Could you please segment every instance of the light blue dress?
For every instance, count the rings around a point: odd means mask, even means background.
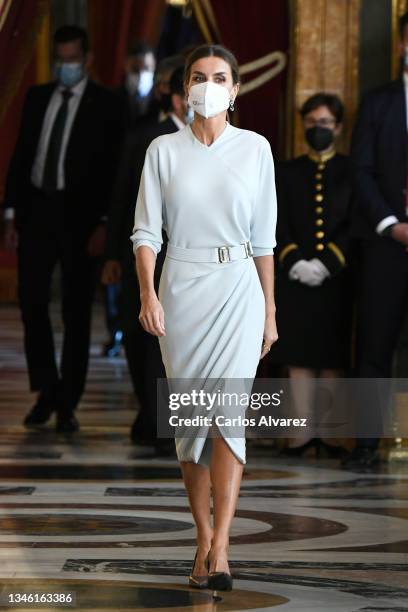
[[[162,245],[162,226],[166,231],[170,244],[185,248],[205,248],[240,244],[250,240],[254,257],[271,255],[276,244],[275,235],[277,210],[273,159],[269,143],[264,137],[254,132],[234,127],[228,123],[221,134],[209,147],[198,140],[189,125],[177,132],[156,138],[147,150],[136,206],[132,239],[134,252],[142,245],[148,245],[157,255]],[[238,379],[253,380],[259,363],[265,320],[265,300],[255,263],[252,257],[223,263],[209,262],[195,263],[173,259],[167,255],[163,267],[158,296],[164,310],[166,336],[158,337],[167,379]],[[175,440],[178,459],[208,465],[211,452],[211,438],[204,426],[194,438],[177,429]],[[234,454],[242,463],[246,462],[244,433],[231,438],[228,427],[217,427]]]

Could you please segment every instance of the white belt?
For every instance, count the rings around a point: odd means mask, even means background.
[[[211,262],[218,263],[225,263],[242,259],[253,257],[252,244],[248,241],[239,245],[231,246],[224,246],[208,248],[186,248],[178,247],[169,243],[167,245],[167,256],[173,259],[184,261],[199,263]]]

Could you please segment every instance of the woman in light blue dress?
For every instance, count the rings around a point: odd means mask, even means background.
[[[229,51],[219,45],[201,45],[186,60],[185,85],[190,107],[194,110],[194,121],[178,132],[156,138],[148,148],[137,200],[132,238],[141,293],[141,310],[139,318],[145,330],[159,337],[160,346],[169,384],[180,379],[199,380],[210,389],[209,381],[224,381],[224,390],[234,378],[238,385],[253,382],[259,361],[268,351],[277,338],[275,318],[273,250],[275,246],[276,202],[273,159],[269,143],[264,137],[254,132],[234,127],[227,122],[227,109],[232,108],[239,89],[238,63]],[[212,436],[214,426],[198,427],[194,437],[184,429],[176,428],[176,449],[197,530],[197,551],[190,577],[190,586],[229,590],[233,586],[228,564],[229,531],[235,511],[246,456],[244,434],[234,435],[228,427],[216,426],[216,437]],[[153,284],[155,259],[162,246],[162,227],[166,231],[169,240],[158,295]],[[216,404],[210,415],[229,412]],[[213,498],[213,524],[210,511],[211,494]]]

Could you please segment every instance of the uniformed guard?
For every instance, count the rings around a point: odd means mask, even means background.
[[[280,164],[277,171],[278,207],[277,256],[277,320],[279,340],[271,352],[271,360],[286,366],[292,382],[306,379],[310,383],[292,384],[292,395],[295,411],[304,416],[311,412],[314,401],[314,379],[318,377],[335,378],[344,374],[350,366],[352,314],[352,287],[350,269],[350,239],[351,187],[348,158],[336,152],[335,140],[342,130],[343,104],[337,96],[319,93],[307,100],[300,109],[309,153]],[[301,437],[289,441],[289,454],[301,455],[312,445],[324,450],[331,455],[339,454],[340,449],[317,441],[307,428]]]

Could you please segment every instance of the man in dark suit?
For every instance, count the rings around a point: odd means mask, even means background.
[[[155,121],[164,121],[171,110],[170,78],[175,70],[184,65],[184,59],[180,54],[163,58],[156,67],[156,61],[153,49],[141,41],[137,41],[129,47],[124,64],[124,79],[122,84],[117,88],[116,92],[123,102],[125,113],[125,123],[128,130],[138,129]]]
[[[153,87],[156,64],[156,60],[153,48],[142,41],[135,41],[128,49],[124,62],[124,79],[122,84],[117,88],[116,92],[123,102],[123,106],[125,110],[125,120],[126,126],[130,129],[145,120],[150,121],[157,117],[159,110]]]
[[[408,13],[401,18],[400,25],[401,40],[400,52],[403,69],[400,78],[367,94],[362,101],[353,135],[351,156],[354,169],[354,184],[358,205],[358,211],[355,221],[355,235],[359,239],[360,269],[357,277],[359,288],[356,353],[356,372],[359,377],[382,379],[391,377],[393,356],[408,306],[408,254],[407,125],[408,65]],[[356,449],[344,463],[346,467],[369,467],[379,463],[378,438],[359,438]],[[380,428],[381,417],[379,401],[374,397],[362,409],[371,423],[375,420]],[[364,428],[364,418],[360,425]]]
[[[161,121],[165,121],[171,108],[170,79],[176,68],[184,65],[184,58],[179,55],[164,58],[153,73],[156,63],[153,48],[141,41],[136,41],[129,48],[124,61],[124,79],[122,85],[115,92],[122,101],[125,114],[124,121],[127,130],[132,131],[137,134],[144,130],[145,126]],[[110,356],[119,355],[123,333],[120,327],[118,312],[118,298],[120,290],[120,283],[113,283],[106,286],[105,296],[107,327],[110,334],[110,341],[106,344],[104,354]]]
[[[161,357],[158,339],[144,331],[139,321],[140,305],[139,289],[130,237],[133,227],[135,206],[146,150],[153,139],[161,135],[171,133],[183,128],[187,121],[187,103],[183,87],[183,66],[175,70],[170,80],[171,106],[167,119],[159,123],[153,122],[143,130],[137,129],[130,133],[126,140],[117,178],[112,205],[108,217],[106,249],[105,253],[106,261],[103,272],[102,279],[105,284],[116,283],[121,279],[120,312],[120,320],[124,335],[124,344],[134,390],[139,400],[140,410],[132,428],[131,437],[134,442],[155,444],[158,451],[163,446],[156,438],[156,379],[166,377]],[[155,284],[157,290],[166,251],[165,245],[157,257],[155,272]]]
[[[116,170],[117,155],[120,145],[123,117],[120,103],[115,95],[89,80],[87,73],[91,60],[86,31],[76,26],[63,26],[55,32],[54,43],[56,81],[29,89],[26,97],[16,149],[9,170],[6,189],[6,243],[18,245],[19,299],[25,334],[24,338],[31,390],[39,392],[38,401],[25,419],[26,427],[45,423],[53,411],[57,411],[57,432],[75,432],[79,426],[73,413],[84,390],[89,354],[91,312],[95,281],[95,256],[100,254],[105,235],[104,219]],[[56,361],[52,328],[49,316],[50,285],[53,271],[57,263],[61,264],[64,337],[60,368]]]

